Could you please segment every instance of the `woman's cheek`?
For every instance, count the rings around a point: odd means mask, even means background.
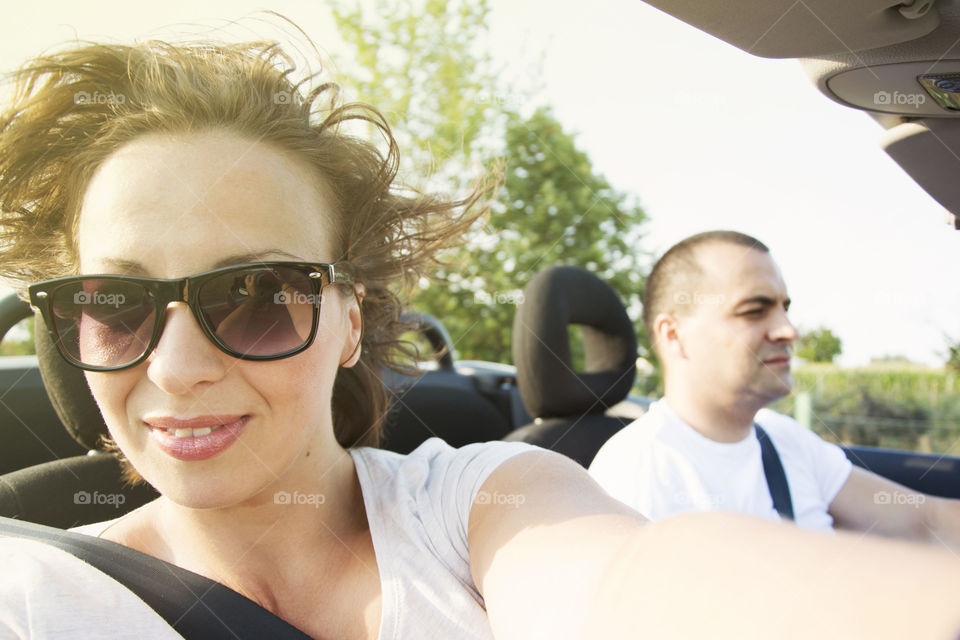
[[[138,371],[142,367],[137,367],[131,370],[109,373],[85,372],[88,385],[95,400],[114,439],[126,440],[133,435],[130,428],[131,423],[140,418],[130,412],[132,408],[129,403],[132,392],[136,385]]]

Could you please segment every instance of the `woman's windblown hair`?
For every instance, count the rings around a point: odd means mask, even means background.
[[[468,197],[455,201],[396,186],[399,150],[387,124],[377,109],[360,103],[340,105],[334,83],[317,84],[317,75],[294,83],[294,64],[276,43],[217,44],[148,42],[131,46],[84,44],[31,60],[7,79],[15,86],[13,105],[0,116],[0,275],[22,290],[30,282],[77,272],[76,229],[82,198],[93,174],[109,155],[139,136],[152,133],[186,133],[217,129],[284,149],[308,163],[332,190],[339,218],[333,229],[340,267],[367,289],[363,302],[364,332],[361,361],[353,368],[340,370],[334,389],[333,411],[336,436],[343,446],[376,445],[388,403],[381,376],[384,367],[403,369],[409,355],[399,338],[409,328],[400,321],[402,302],[419,279],[437,264],[438,252],[461,242],[464,234],[485,209],[482,197],[490,191],[481,185]],[[350,121],[363,121],[383,138],[386,151],[345,131]]]

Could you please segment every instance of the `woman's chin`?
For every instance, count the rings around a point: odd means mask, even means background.
[[[265,500],[259,497],[263,491],[262,487],[250,486],[249,479],[228,477],[221,474],[206,474],[202,476],[191,474],[163,472],[155,473],[147,470],[140,474],[169,502],[183,508],[200,510],[223,509],[234,507],[247,502],[254,503]]]

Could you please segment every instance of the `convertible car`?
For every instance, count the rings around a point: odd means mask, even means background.
[[[531,279],[517,308],[513,338],[513,364],[458,361],[441,320],[422,314],[416,316],[437,362],[416,378],[384,373],[394,401],[382,447],[407,453],[428,437],[439,436],[454,446],[497,439],[522,440],[555,450],[586,466],[606,439],[645,411],[652,399],[630,395],[638,347],[629,316],[615,291],[584,269],[570,265],[549,267]],[[63,531],[69,527],[113,518],[155,497],[151,487],[125,487],[116,458],[99,450],[105,427],[80,371],[62,361],[41,322],[36,323],[36,356],[0,357],[0,534],[32,538],[62,547],[128,585],[187,638],[304,638],[303,634],[244,597],[202,577],[105,541]],[[763,57],[800,59],[817,89],[836,102],[864,111],[884,128],[883,148],[913,179],[954,215],[960,208],[960,74],[960,1],[927,0],[899,3],[888,0],[808,0],[802,4],[788,0],[652,0],[648,3],[749,53]],[[960,498],[960,458],[851,446],[844,449],[853,463],[928,494]],[[0,336],[33,312],[27,304],[12,296],[0,302]],[[587,370],[573,370],[568,328],[581,326]],[[206,593],[203,607],[196,607],[196,593]]]

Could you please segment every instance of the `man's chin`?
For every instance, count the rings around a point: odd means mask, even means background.
[[[764,396],[769,397],[768,403],[779,399],[788,395],[792,392],[793,382],[792,374],[787,373],[771,381],[764,385]]]

